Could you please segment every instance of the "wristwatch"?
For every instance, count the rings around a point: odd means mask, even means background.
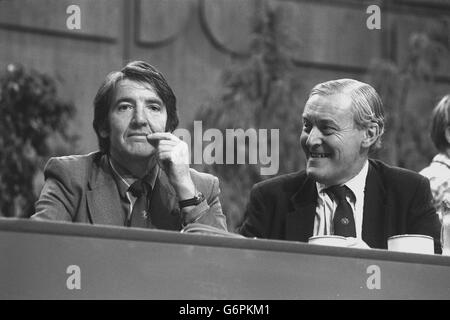
[[[192,198],[188,199],[179,201],[179,207],[180,209],[186,207],[200,204],[205,198],[203,194],[200,192],[199,192]]]

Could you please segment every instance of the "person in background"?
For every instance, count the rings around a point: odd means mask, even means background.
[[[249,202],[243,223],[238,230],[243,236],[307,242],[311,236],[330,235],[338,235],[346,238],[348,247],[387,249],[387,241],[390,236],[402,234],[420,234],[433,236],[435,244],[435,252],[440,252],[440,222],[431,201],[432,197],[428,180],[417,173],[404,169],[390,166],[380,161],[369,158],[369,153],[380,146],[384,127],[384,114],[382,102],[377,92],[370,85],[351,79],[339,79],[318,84],[312,89],[303,112],[303,126],[300,138],[300,142],[307,159],[305,170],[276,177],[256,184],[252,189]]]
[[[442,202],[446,196],[450,198],[450,95],[445,95],[435,107],[432,113],[431,130],[431,138],[435,146],[439,152],[432,160],[429,166],[420,171],[421,174],[429,179],[433,198],[434,205],[441,219],[441,214],[440,209]]]
[[[93,126],[97,136],[100,150],[86,155],[79,155],[51,158],[44,169],[45,183],[36,205],[36,212],[31,218],[37,220],[53,220],[143,228],[153,228],[171,230],[179,230],[191,223],[206,225],[226,231],[226,219],[222,212],[219,196],[219,183],[217,177],[190,169],[188,145],[171,133],[178,125],[178,120],[175,95],[162,74],[147,62],[135,61],[127,64],[122,70],[110,73],[97,92],[94,102],[94,113]]]

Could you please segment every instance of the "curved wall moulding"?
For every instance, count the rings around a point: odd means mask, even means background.
[[[137,0],[135,9],[136,25],[135,29],[136,33],[136,43],[141,46],[146,47],[156,47],[166,45],[176,39],[186,28],[192,16],[192,12],[197,4],[197,0],[155,0],[149,1]]]
[[[323,65],[327,68],[333,66],[338,69],[347,68],[360,72],[366,69],[372,57],[381,57],[381,40],[380,33],[366,28],[366,8],[363,3],[358,4],[349,0],[342,2],[351,5],[341,6],[325,1],[314,2],[308,1],[288,1],[269,1],[269,4],[275,7],[281,16],[279,28],[285,31],[292,43],[288,44],[295,64],[302,65],[319,66]],[[199,0],[199,16],[201,25],[206,36],[212,44],[221,51],[231,55],[246,58],[249,54],[252,38],[252,30],[256,12],[261,1],[253,0]]]
[[[252,24],[254,20],[254,14],[258,0],[199,0],[199,15],[201,24],[205,34],[214,46],[218,49],[234,56],[243,57],[248,56],[252,38]]]

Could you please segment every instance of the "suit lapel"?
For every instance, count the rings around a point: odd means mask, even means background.
[[[180,211],[175,191],[171,185],[166,174],[163,170],[159,170],[159,176],[155,183],[154,190],[153,188],[150,204],[150,214],[151,224],[159,229],[174,230],[181,230],[181,222]]]
[[[307,242],[308,238],[312,236],[313,232],[317,198],[317,190],[315,182],[311,179],[306,177],[303,184],[291,198],[294,210],[288,213],[286,219],[286,240]]]
[[[364,201],[362,234],[362,238],[370,247],[379,248],[386,248],[386,234],[384,226],[384,222],[386,218],[386,211],[385,190],[381,176],[377,171],[373,163],[369,161],[369,169],[367,179],[366,178]]]
[[[388,235],[385,226],[389,222],[386,220],[388,216],[387,212],[389,208],[386,203],[386,192],[381,175],[377,170],[372,161],[370,161],[368,174],[366,182],[363,213],[362,239],[371,247],[376,248],[386,248],[387,244],[386,240]],[[294,210],[288,212],[286,219],[286,240],[300,241],[307,242],[309,237],[313,236],[314,221],[317,199],[317,189],[314,181],[306,177],[303,184],[291,198],[291,202],[293,206]]]
[[[101,224],[123,226],[124,224],[124,217],[120,200],[120,196],[116,184],[109,167],[105,162],[107,157],[103,156],[98,162],[94,161],[86,194],[89,214],[91,219],[94,224]]]
[[[90,176],[87,193],[86,191],[88,209],[91,221],[95,224],[100,224],[124,226],[125,217],[123,212],[118,189],[110,168],[107,162],[107,159],[104,155],[98,162],[94,162]],[[150,206],[150,212],[151,224],[158,228],[172,230],[181,230],[181,218],[175,191],[169,182],[167,177],[163,170],[159,170],[159,174],[152,192]]]

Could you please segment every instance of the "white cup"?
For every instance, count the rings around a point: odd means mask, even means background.
[[[398,235],[392,236],[388,238],[388,250],[392,251],[407,252],[411,253],[428,254],[434,254],[434,242],[431,236],[416,234],[404,234],[402,235]]]
[[[308,239],[308,244],[325,245],[330,246],[345,247],[347,246],[347,242],[346,238],[342,236],[332,235],[324,235],[320,236],[313,236]]]

